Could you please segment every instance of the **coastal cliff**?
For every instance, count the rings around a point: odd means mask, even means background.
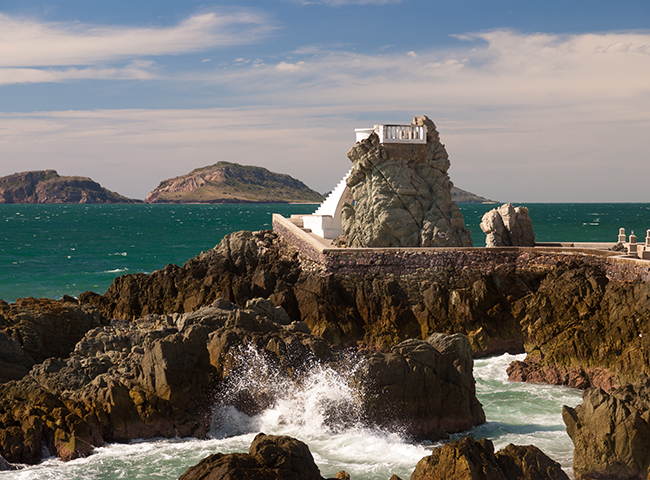
[[[222,161],[214,165],[196,169],[188,174],[162,181],[156,189],[149,193],[145,199],[145,203],[243,203],[247,202],[264,203],[318,203],[323,201],[323,197],[300,181],[288,175],[271,172],[263,167],[251,166]]]
[[[117,278],[104,295],[88,292],[79,296],[81,302],[93,304],[104,316],[129,320],[145,315],[192,311],[221,297],[240,305],[255,297],[269,298],[295,318],[305,322],[313,333],[335,344],[353,344],[358,342],[387,348],[409,338],[425,339],[435,332],[466,334],[475,356],[529,352],[525,365],[541,374],[528,380],[577,386],[581,388],[598,385],[608,388],[633,380],[640,371],[650,374],[650,325],[636,320],[650,316],[650,284],[634,276],[634,267],[606,262],[604,257],[526,250],[477,249],[460,251],[386,253],[343,253],[329,256],[325,267],[301,254],[294,246],[273,232],[240,232],[226,236],[218,246],[190,260],[182,266],[170,265],[151,274],[127,275]]]
[[[0,203],[23,203],[38,204],[55,203],[59,204],[72,203],[92,204],[101,203],[140,203],[141,201],[125,197],[109,190],[87,177],[73,176],[61,176],[54,170],[43,170],[18,173],[0,178]]]

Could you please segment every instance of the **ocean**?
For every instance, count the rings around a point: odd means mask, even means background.
[[[286,215],[313,212],[315,205],[270,205],[240,204],[235,205],[0,205],[0,299],[10,302],[26,296],[60,298],[65,294],[73,296],[88,290],[104,293],[115,277],[126,273],[151,272],[171,263],[181,264],[202,251],[212,248],[227,234],[239,230],[271,229],[271,213]],[[346,377],[317,368],[299,392],[287,387],[286,395],[270,409],[255,417],[248,417],[238,412],[215,412],[215,417],[230,419],[214,425],[209,439],[158,439],[106,445],[89,457],[64,463],[55,458],[47,458],[41,464],[16,472],[0,472],[0,479],[174,479],[210,453],[246,452],[256,432],[290,435],[308,443],[323,476],[332,478],[338,470],[347,470],[354,480],[386,480],[394,473],[407,480],[418,460],[428,454],[434,445],[413,442],[397,433],[366,428],[362,425],[337,429],[323,421],[323,408],[331,403],[349,401],[350,392]],[[505,355],[476,361],[474,373],[477,383],[477,394],[484,407],[488,422],[470,432],[475,438],[491,438],[497,450],[511,443],[536,445],[571,473],[572,446],[561,419],[561,405],[575,406],[580,403],[581,393],[571,388],[508,382],[505,371],[510,362],[524,357]],[[538,241],[615,242],[620,227],[634,231],[641,242],[650,226],[650,204],[527,204]],[[474,246],[484,246],[484,237],[478,225],[483,214],[496,206],[492,205],[460,204],[467,228],[471,230]]]

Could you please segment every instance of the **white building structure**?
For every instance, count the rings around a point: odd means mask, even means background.
[[[343,233],[340,218],[341,211],[344,204],[352,202],[352,194],[346,182],[353,169],[350,169],[340,182],[313,214],[303,216],[303,227],[324,239],[335,239]],[[379,142],[383,144],[389,143],[408,144],[426,144],[427,138],[427,126],[410,124],[408,125],[376,125],[372,128],[355,128],[356,142],[360,142],[368,138],[372,133],[376,133],[379,138]]]

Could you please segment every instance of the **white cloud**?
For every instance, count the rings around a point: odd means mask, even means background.
[[[264,15],[245,10],[238,10],[225,13],[207,13],[193,16],[171,27],[140,27],[104,26],[66,22],[41,22],[15,17],[0,13],[0,75],[6,84],[9,80],[16,82],[56,81],[68,78],[79,78],[79,71],[84,72],[81,78],[94,78],[90,72],[100,73],[104,70],[82,68],[60,69],[47,73],[46,68],[92,66],[123,61],[130,58],[176,54],[202,51],[213,48],[257,42],[274,28]],[[128,72],[116,75],[110,70],[106,70],[107,78],[128,77]]]
[[[288,62],[257,63],[258,68],[232,68],[181,76],[175,79],[221,86],[233,104],[249,105],[241,108],[192,110],[132,110],[0,115],[0,150],[5,158],[26,159],[25,168],[70,168],[59,173],[88,175],[122,193],[142,198],[161,180],[221,160],[248,162],[293,175],[322,192],[334,186],[350,164],[344,154],[353,142],[353,129],[384,122],[409,122],[412,115],[429,115],[437,125],[452,160],[451,177],[457,186],[502,201],[648,201],[645,194],[650,168],[647,157],[650,146],[650,71],[650,33],[626,32],[562,36],[543,34],[525,35],[510,31],[493,31],[463,36],[463,41],[455,49],[419,49],[416,58],[402,52],[374,55],[312,49]],[[116,164],[128,165],[135,172],[128,181],[117,174]],[[147,73],[155,66],[133,66]],[[4,168],[0,175],[14,173]]]
[[[291,72],[300,70],[305,64],[305,62],[304,61],[300,61],[294,64],[285,62],[286,61],[281,61],[280,63],[275,66],[276,70],[283,72]]]

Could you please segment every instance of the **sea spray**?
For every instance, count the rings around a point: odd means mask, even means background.
[[[132,442],[128,444],[111,444],[95,449],[94,455],[65,463],[53,458],[19,472],[0,472],[0,479],[69,480],[92,480],[176,478],[209,454],[246,452],[257,432],[290,435],[307,443],[323,476],[331,477],[340,470],[347,470],[355,480],[387,480],[393,473],[407,480],[418,461],[429,454],[434,445],[413,443],[398,434],[365,427],[360,423],[345,422],[345,427],[339,428],[336,423],[324,420],[332,416],[318,410],[327,406],[325,399],[354,399],[349,389],[355,390],[354,379],[336,370],[327,370],[328,365],[304,370],[311,372],[298,382],[279,383],[259,357],[260,362],[252,364],[251,375],[258,380],[265,377],[270,381],[259,383],[275,395],[271,405],[265,410],[253,415],[242,414],[232,406],[220,404],[221,420],[215,420],[212,439],[162,439]],[[474,371],[479,399],[483,404],[489,422],[465,434],[492,439],[499,450],[509,443],[536,445],[571,473],[573,447],[561,421],[561,406],[580,404],[580,391],[564,387],[508,382],[505,370],[509,363],[520,356],[504,355],[475,361]],[[241,378],[240,386],[244,388],[248,380]],[[309,400],[310,393],[321,393]]]

